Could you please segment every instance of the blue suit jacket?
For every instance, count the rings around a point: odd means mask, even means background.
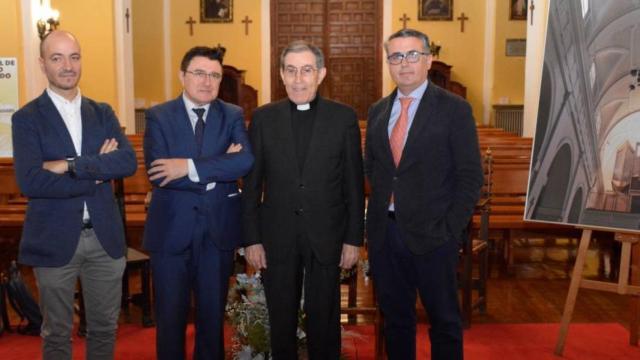
[[[59,160],[75,156],[76,152],[70,135],[63,120],[46,92],[12,115],[12,129],[14,153],[14,163],[18,184],[23,194],[29,198],[20,248],[19,261],[25,265],[52,267],[65,265],[70,261],[76,249],[82,224],[84,204],[86,202],[96,235],[106,252],[113,258],[123,257],[126,248],[122,220],[115,202],[111,185],[109,180],[132,175],[136,169],[135,153],[126,137],[122,132],[118,120],[109,106],[83,97],[81,105],[82,129],[82,155],[76,158],[76,178],[71,178],[68,173],[59,175],[41,168],[44,161]],[[99,151],[105,139],[116,138],[118,142],[118,150],[100,156]],[[96,180],[102,180],[102,184],[96,184]]]
[[[162,179],[152,182],[154,189],[145,227],[143,245],[146,250],[154,252],[181,253],[191,244],[192,234],[198,214],[206,216],[208,238],[221,250],[232,250],[241,243],[241,203],[237,180],[249,171],[254,161],[245,127],[241,108],[218,99],[212,102],[207,116],[201,155],[198,157],[194,132],[181,95],[173,100],[149,109],[146,113],[146,128],[144,140],[145,162],[148,170],[154,160],[164,158],[192,158],[201,182],[193,182],[186,176],[172,181],[163,187],[158,186]],[[243,150],[237,153],[227,154],[226,150],[232,142],[242,144]],[[206,183],[216,182],[215,189],[206,192]]]

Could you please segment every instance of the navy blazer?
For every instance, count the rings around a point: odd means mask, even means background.
[[[132,175],[137,169],[135,153],[126,137],[122,132],[118,120],[109,105],[83,97],[81,101],[82,133],[82,155],[76,158],[76,177],[72,178],[68,173],[59,175],[42,168],[43,162],[77,156],[72,139],[63,120],[46,91],[41,95],[12,115],[12,128],[15,172],[18,184],[23,194],[29,198],[20,247],[19,262],[31,266],[55,267],[67,264],[75,253],[82,225],[84,204],[86,203],[98,239],[107,253],[114,258],[123,257],[126,249],[122,220],[115,202],[110,180]],[[105,140],[115,138],[118,142],[118,149],[107,154],[98,154]],[[96,180],[104,181],[96,185]]]
[[[181,253],[191,244],[192,234],[198,213],[207,217],[207,236],[220,250],[232,250],[241,243],[241,203],[237,180],[246,174],[250,169],[254,160],[245,127],[241,108],[218,99],[212,101],[207,115],[201,155],[198,157],[194,131],[188,116],[182,96],[151,108],[146,113],[146,129],[144,139],[145,164],[148,170],[153,160],[168,158],[192,158],[200,180],[197,184],[191,181],[187,176],[171,181],[163,187],[158,186],[163,179],[152,181],[153,192],[145,226],[143,246],[146,250],[154,252]],[[241,152],[226,154],[227,150],[231,143],[242,144]],[[215,189],[206,192],[206,183],[216,182]]]
[[[472,214],[480,193],[483,179],[476,128],[469,103],[430,82],[419,104],[409,132],[400,162],[397,168],[394,163],[389,142],[388,128],[390,113],[397,90],[370,107],[367,126],[364,169],[371,186],[367,215],[367,231],[370,250],[375,251],[381,248],[385,238],[390,198],[393,191],[396,220],[407,246],[415,254],[424,254],[453,239],[459,240]]]

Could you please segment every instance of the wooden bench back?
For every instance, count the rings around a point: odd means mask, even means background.
[[[5,166],[0,166],[0,204],[7,204],[11,199],[19,197],[21,193],[16,180],[15,176],[15,172],[12,166],[11,167]]]
[[[498,168],[494,168],[492,174],[492,179],[491,192],[492,196],[526,196],[529,173],[529,169],[527,168],[506,169]]]

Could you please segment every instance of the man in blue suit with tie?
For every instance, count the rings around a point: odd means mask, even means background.
[[[194,359],[223,359],[223,321],[229,278],[232,272],[234,250],[241,243],[241,203],[237,180],[249,171],[254,161],[244,124],[242,110],[217,98],[223,72],[222,65],[224,50],[219,48],[193,47],[183,56],[179,75],[184,91],[178,98],[147,110],[144,144],[145,160],[150,180],[154,186],[144,234],[144,248],[150,252],[155,294],[155,307],[157,323],[156,347],[158,359],[183,359],[185,355],[185,333],[192,292],[196,310],[195,324],[196,332]]]
[[[43,318],[43,359],[71,359],[71,337],[74,296],[77,278],[81,278],[87,317],[87,336],[86,359],[112,359],[122,290],[121,280],[126,262],[124,257],[126,249],[122,220],[115,202],[110,180],[132,175],[136,169],[135,153],[120,128],[120,124],[109,106],[81,96],[78,84],[81,73],[81,56],[79,43],[71,33],[55,30],[42,40],[40,51],[40,65],[48,80],[48,86],[44,93],[14,114],[12,118],[12,128],[16,177],[22,193],[29,198],[20,246],[19,262],[34,267]]]

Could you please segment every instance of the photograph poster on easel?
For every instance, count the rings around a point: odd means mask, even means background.
[[[640,231],[640,60],[640,48],[637,43],[637,21],[640,17],[640,3],[610,0],[598,1],[563,1],[551,0],[550,5],[537,119],[533,148],[525,213],[526,220],[566,224],[617,231]]]

